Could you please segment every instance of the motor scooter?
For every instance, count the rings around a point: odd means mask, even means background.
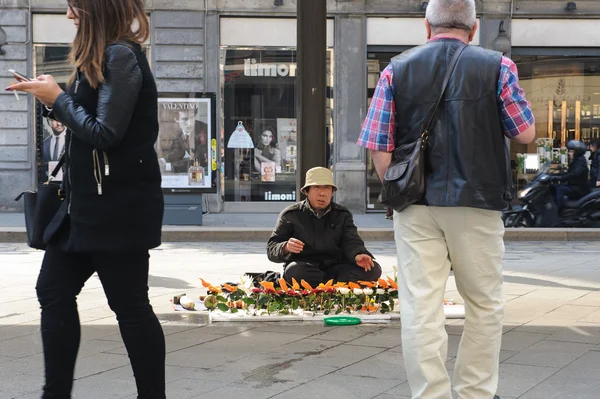
[[[505,227],[600,227],[600,189],[595,189],[585,196],[577,200],[569,200],[565,202],[564,208],[559,211],[551,187],[553,183],[552,175],[564,171],[561,167],[548,165],[543,167],[531,182],[523,189],[517,193],[517,198],[521,204],[504,211],[502,216]]]

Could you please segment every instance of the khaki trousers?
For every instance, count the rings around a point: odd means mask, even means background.
[[[456,361],[454,375],[454,388],[460,399],[492,399],[497,389],[504,303],[502,279],[502,265],[504,253],[504,228],[500,212],[462,207],[441,207],[411,206],[401,212],[394,214],[394,228],[398,257],[398,277],[403,353],[407,376],[413,399],[451,399],[451,383],[446,367],[448,337],[445,328],[443,301],[446,284],[452,265],[458,290],[465,303],[466,319]]]

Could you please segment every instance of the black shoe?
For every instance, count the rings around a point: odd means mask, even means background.
[[[496,395],[495,395],[493,399],[500,399],[500,397]]]

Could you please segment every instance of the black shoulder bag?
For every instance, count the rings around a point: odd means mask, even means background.
[[[61,190],[61,183],[53,181],[65,161],[65,155],[63,152],[56,166],[49,177],[47,182],[39,185],[37,191],[26,191],[20,194],[15,200],[19,201],[23,196],[24,200],[24,211],[28,245],[33,248],[42,250],[45,249],[48,239],[45,235],[47,228],[57,215],[64,200]]]
[[[383,180],[383,186],[378,201],[385,206],[393,208],[396,212],[400,212],[412,204],[423,199],[425,194],[425,172],[427,140],[439,106],[443,98],[451,76],[460,57],[467,44],[457,49],[451,60],[445,75],[440,95],[426,124],[422,125],[420,137],[415,142],[403,145],[394,150],[390,165],[385,172]]]

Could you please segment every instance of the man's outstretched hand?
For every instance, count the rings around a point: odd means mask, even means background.
[[[359,254],[355,256],[355,262],[366,271],[370,271],[374,266],[374,264],[373,260],[370,255],[364,254]]]
[[[303,242],[294,238],[290,238],[287,242],[284,248],[284,252],[287,254],[289,253],[293,253],[297,254],[303,251],[304,246]]]

